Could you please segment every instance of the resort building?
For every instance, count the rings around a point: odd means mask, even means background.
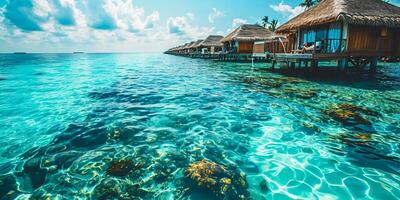
[[[214,54],[222,51],[223,44],[220,41],[225,37],[218,35],[210,35],[203,41],[199,44],[197,46],[198,52],[200,52],[202,54]]]
[[[190,52],[190,50],[192,46],[195,42],[196,41],[191,41],[193,42],[187,43],[187,44],[183,49],[183,54],[189,54]]]
[[[198,40],[192,44],[188,47],[189,51],[189,53],[193,54],[197,54],[200,53],[199,48],[198,50],[198,45],[204,41],[202,40]]]
[[[263,27],[259,25],[255,25],[245,24],[246,25],[242,25],[225,37],[219,42],[223,42],[223,51],[227,53],[242,54],[249,54],[253,53],[253,48],[254,42],[258,41],[262,41],[267,39],[271,36],[275,34],[274,33]]]
[[[348,59],[355,65],[362,59],[368,63],[375,64],[378,57],[383,57],[400,56],[400,8],[380,0],[323,0],[317,5],[304,12],[276,29],[276,33],[286,35],[288,42],[286,47],[290,53],[297,54],[311,54],[311,59],[321,60],[326,59],[331,60]]]
[[[189,44],[190,43],[185,43],[185,44],[181,46],[178,48],[177,47],[177,52],[175,53],[179,54],[183,54],[185,50],[185,49]]]

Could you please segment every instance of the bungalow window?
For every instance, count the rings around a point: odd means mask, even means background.
[[[303,47],[306,43],[307,45],[308,46],[314,45],[315,41],[315,34],[316,34],[314,30],[303,30],[301,33],[302,37],[300,38],[302,39],[301,43],[301,47]]]
[[[327,50],[326,48],[327,53],[336,53],[342,51],[338,48],[340,48],[341,38],[341,24],[339,23],[332,23],[334,24],[330,24],[328,31],[328,37],[327,46]]]

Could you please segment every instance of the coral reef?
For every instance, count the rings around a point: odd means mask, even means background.
[[[225,168],[225,167],[213,162],[203,159],[203,160],[190,164],[188,168],[185,171],[185,177],[188,181],[192,188],[199,188],[204,189],[212,193],[216,198],[221,199],[251,199],[248,190],[247,192],[248,185],[246,179],[244,175]]]
[[[310,99],[316,96],[317,96],[318,92],[315,90],[310,89],[308,90],[302,90],[287,88],[285,88],[284,91],[284,93],[289,94],[287,95],[293,96],[297,98],[306,99]]]
[[[108,178],[103,180],[93,189],[93,191],[91,194],[91,198],[94,199],[106,200],[111,199],[129,200],[134,199],[151,199],[152,192],[150,192],[141,188],[139,184],[134,184],[124,181],[119,180],[112,178]]]
[[[120,159],[122,160],[117,160],[111,161],[108,165],[107,173],[114,176],[125,176],[127,175],[135,169],[140,167],[140,165],[138,164],[134,164],[134,162],[130,159]]]
[[[18,191],[17,186],[16,179],[10,174],[6,174],[8,175],[0,175],[0,199],[14,199],[17,192]]]
[[[366,119],[363,115],[378,116],[380,114],[372,110],[358,106],[350,104],[341,104],[337,106],[332,106],[332,107],[324,111],[327,115],[340,122],[343,124],[348,125],[356,124],[371,125],[371,122]]]

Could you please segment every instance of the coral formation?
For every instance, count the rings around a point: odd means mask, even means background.
[[[132,160],[128,159],[120,159],[122,160],[118,160],[112,161],[108,164],[109,166],[107,170],[107,173],[112,175],[115,176],[125,176],[127,175],[134,170],[134,169],[139,167],[139,164],[134,164],[134,162]]]
[[[332,106],[332,107],[324,111],[327,115],[340,122],[343,124],[347,125],[356,124],[371,125],[371,122],[366,119],[362,114],[366,115],[375,116],[379,116],[379,113],[376,112],[372,110],[358,106],[350,104],[341,104],[337,106]]]
[[[236,172],[227,169],[223,166],[213,162],[203,159],[203,160],[190,164],[188,168],[185,171],[185,178],[187,178],[189,182],[192,187],[198,187],[209,191],[214,194],[216,198],[221,199],[249,199],[250,197],[248,190],[247,192],[248,185],[245,176]]]

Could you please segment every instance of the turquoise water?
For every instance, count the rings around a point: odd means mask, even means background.
[[[0,199],[43,199],[47,198],[80,199],[249,199],[400,199],[400,64],[383,64],[376,78],[333,81],[315,80],[309,78],[289,77],[266,71],[264,63],[253,67],[249,64],[222,63],[157,54],[29,54],[25,55],[0,55]],[[191,177],[190,169],[200,163],[217,164],[219,170],[211,178],[200,172],[198,178]]]

